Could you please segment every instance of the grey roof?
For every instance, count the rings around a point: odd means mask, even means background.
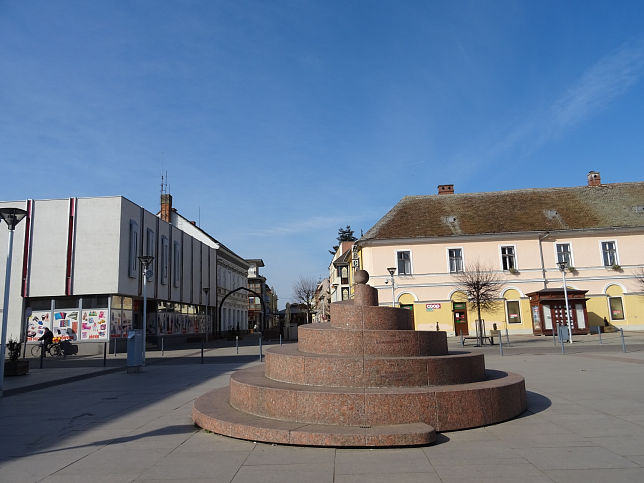
[[[571,230],[614,228],[644,228],[644,182],[633,182],[576,187],[515,190],[496,192],[416,196],[407,196],[398,203],[365,234],[360,241],[429,237]]]

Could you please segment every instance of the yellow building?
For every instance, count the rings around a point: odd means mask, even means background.
[[[563,188],[530,189],[485,193],[454,194],[453,185],[440,185],[437,195],[405,197],[357,242],[361,267],[369,272],[371,285],[379,289],[379,300],[382,305],[395,304],[413,309],[417,330],[445,330],[449,333],[475,332],[476,311],[460,290],[458,279],[461,273],[478,264],[497,277],[501,284],[495,306],[481,313],[488,330],[494,322],[501,331],[507,328],[512,333],[539,333],[540,323],[545,327],[564,316],[563,276],[568,289],[585,291],[583,296],[570,305],[569,318],[574,321],[574,329],[585,333],[594,326],[611,325],[631,330],[644,330],[644,286],[637,276],[644,268],[644,182],[602,184],[598,172],[589,172],[587,186]],[[562,293],[558,300],[544,300],[543,312],[533,309],[539,295],[527,296],[541,291],[553,299],[553,290]],[[567,267],[562,273],[559,266],[560,261]]]

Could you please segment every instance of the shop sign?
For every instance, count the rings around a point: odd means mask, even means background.
[[[441,304],[439,303],[429,303],[427,304],[426,305],[426,311],[431,312],[435,310],[437,310],[441,308]]]

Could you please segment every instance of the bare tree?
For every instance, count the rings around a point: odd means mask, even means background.
[[[315,301],[315,294],[318,283],[314,278],[300,276],[293,288],[293,293],[296,301],[305,306],[307,313],[307,322],[311,323],[311,313],[312,313]]]
[[[481,311],[493,309],[498,302],[500,290],[503,285],[497,273],[496,273],[488,267],[481,265],[478,261],[473,264],[466,267],[465,271],[458,273],[455,277],[458,283],[457,289],[463,292],[466,296],[469,302],[476,308],[478,316],[478,343],[482,346],[483,339],[481,317]]]

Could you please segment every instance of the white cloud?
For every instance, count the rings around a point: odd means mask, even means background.
[[[478,159],[488,163],[494,161],[503,155],[511,153],[518,157],[523,157],[531,154],[550,141],[563,135],[567,131],[582,123],[606,107],[617,98],[625,93],[640,80],[644,67],[644,41],[639,39],[624,44],[614,51],[600,59],[586,70],[562,95],[544,109],[538,110],[517,123],[497,140],[485,153],[483,158],[461,156],[463,164],[470,164],[466,159]]]

